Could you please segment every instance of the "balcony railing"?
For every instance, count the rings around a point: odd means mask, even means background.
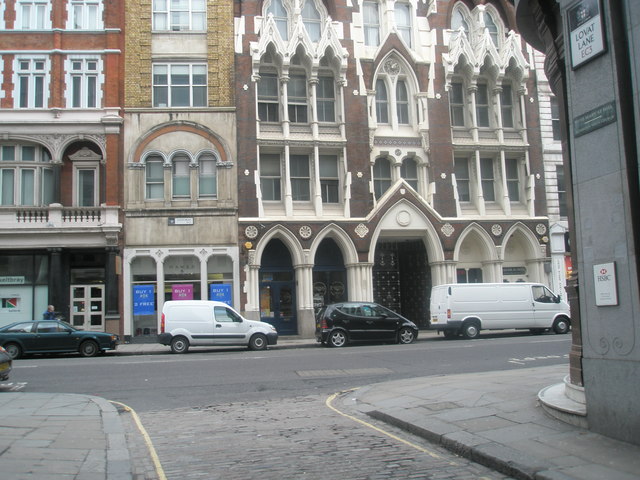
[[[102,205],[98,207],[64,207],[59,204],[52,204],[47,207],[16,207],[0,209],[0,229],[9,228],[25,229],[42,228],[79,228],[83,227],[104,228],[121,228],[118,217],[119,207]]]

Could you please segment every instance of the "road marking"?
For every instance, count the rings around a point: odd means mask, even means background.
[[[565,354],[563,355],[551,355],[534,357],[516,358],[510,358],[507,362],[519,365],[525,365],[529,362],[551,359],[568,359],[570,354]]]
[[[26,386],[27,382],[11,382],[7,383],[0,383],[0,390],[11,391],[19,391],[23,390]]]
[[[318,370],[296,371],[296,374],[301,377],[317,377],[340,376],[376,375],[392,374],[394,371],[387,368],[363,368],[359,369],[332,369]]]
[[[147,447],[150,454],[159,479],[160,480],[167,480],[162,467],[158,456],[156,452],[150,437],[146,431],[139,418],[136,412],[130,407],[120,402],[110,400],[110,402],[117,405],[121,406],[124,410],[132,414],[134,420],[137,426],[145,441]]]
[[[413,448],[434,458],[444,460],[444,458],[438,454],[421,446],[401,438],[376,426],[339,410],[333,406],[333,401],[340,395],[357,390],[357,388],[335,393],[328,397],[325,403],[327,407],[342,416],[360,424],[376,431],[397,441]],[[459,464],[453,462],[449,462],[450,465],[454,466]]]

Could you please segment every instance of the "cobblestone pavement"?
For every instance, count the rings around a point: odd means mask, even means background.
[[[168,480],[217,479],[232,480],[271,479],[278,480],[321,479],[325,480],[390,479],[504,479],[508,478],[487,468],[456,456],[423,440],[384,424],[376,424],[379,428],[423,447],[426,451],[422,451],[337,413],[327,407],[323,396],[305,396],[290,399],[259,402],[241,402],[196,408],[188,408],[149,412],[140,415],[141,420],[152,440]],[[369,423],[373,422],[369,417],[359,417]]]

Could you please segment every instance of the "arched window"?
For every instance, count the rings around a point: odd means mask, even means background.
[[[145,195],[146,199],[151,200],[164,199],[164,170],[162,157],[158,155],[150,155],[145,162]]]
[[[488,12],[484,12],[484,17],[483,15],[485,25],[485,29],[488,31],[495,46],[497,47],[499,46],[498,41],[498,28],[492,16]]]
[[[288,15],[286,10],[283,5],[281,0],[272,0],[272,1],[267,10],[267,14],[273,14],[274,18],[278,31],[280,35],[283,40],[288,40]]]
[[[376,91],[375,95],[376,103],[376,115],[378,123],[389,123],[389,117],[388,98],[386,86],[383,80],[379,79],[376,83]]]
[[[36,145],[16,144],[0,144],[0,205],[46,206],[54,202],[54,182],[53,171],[50,164],[51,156],[45,148]]]
[[[396,108],[397,114],[398,124],[409,124],[409,101],[406,83],[404,80],[399,80],[396,86]]]
[[[321,33],[321,18],[320,14],[316,8],[314,4],[313,0],[307,0],[301,12],[302,16],[303,22],[311,40],[316,42],[320,39]]]
[[[375,162],[373,168],[374,190],[375,199],[378,199],[391,187],[391,166],[389,160],[385,158],[378,158]]]
[[[453,13],[451,24],[451,29],[455,31],[459,30],[462,27],[466,35],[470,34],[469,33],[469,26],[464,16],[460,9],[456,9]]]
[[[206,197],[211,198],[217,196],[217,159],[212,153],[204,153],[198,158],[199,172],[198,176],[199,182],[199,197]]]
[[[401,176],[414,190],[418,191],[418,173],[417,164],[415,160],[411,158],[405,158],[402,163],[401,168]]]
[[[173,190],[172,194],[173,198],[186,198],[190,197],[190,161],[187,155],[181,154],[176,154],[172,161],[172,170]]]

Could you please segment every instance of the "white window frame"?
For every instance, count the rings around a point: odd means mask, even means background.
[[[413,33],[413,8],[411,3],[406,2],[396,2],[394,6],[394,19],[398,35],[406,44],[410,48],[412,48],[413,40],[412,41]],[[405,20],[409,23],[401,23],[400,20],[403,20],[402,16],[403,12],[406,16]]]
[[[323,75],[319,75],[316,90],[316,109],[319,122],[331,123],[335,123],[336,119],[336,85],[335,78],[333,76]],[[331,96],[322,96],[327,94],[324,85],[330,85],[332,91],[330,92]],[[329,106],[331,105],[332,115],[328,115],[327,112]],[[323,88],[319,88],[322,84]]]
[[[382,33],[381,28],[381,20],[380,3],[375,0],[365,0],[362,5],[362,15],[364,39],[365,46],[372,47],[376,47],[380,45]],[[370,9],[375,9],[375,17],[374,19],[372,14],[370,19],[369,17]],[[371,38],[373,33],[375,34],[375,38]]]
[[[496,159],[491,157],[480,157],[480,164],[479,181],[481,185],[483,198],[486,203],[495,203],[497,198],[497,192],[496,163]],[[487,198],[487,192],[490,192],[492,198]],[[490,164],[490,169],[485,167]],[[487,174],[490,173],[490,176]]]
[[[505,182],[510,203],[522,203],[523,195],[522,180],[523,176],[522,169],[523,171],[522,161],[519,159],[511,157],[507,157],[505,160],[505,169],[504,174],[505,178]],[[515,167],[515,177],[509,175],[513,172],[512,167]],[[511,194],[515,192],[515,196]]]
[[[311,173],[312,169],[310,163],[310,156],[305,154],[291,154],[289,157],[289,166],[290,178],[292,201],[297,202],[307,202],[311,201]],[[298,169],[297,166],[301,166],[306,167],[306,171]]]
[[[206,63],[154,63],[152,69],[153,104],[154,108],[202,108],[207,106],[208,96],[208,72]],[[176,89],[188,88],[189,96],[188,105],[175,105]],[[174,75],[174,68],[187,67],[188,73],[188,83],[186,84],[175,82]],[[156,83],[157,73],[161,68],[166,68],[166,83]],[[166,89],[166,105],[159,103],[157,93],[159,89]],[[200,95],[195,95],[196,90],[204,89],[203,102],[194,106],[194,98]],[[203,74],[199,72],[193,72],[196,68],[200,70],[204,69],[204,82],[200,83],[194,83],[194,76]]]
[[[376,81],[376,91],[375,95],[376,113],[376,122],[380,124],[390,124],[390,113],[389,90],[387,84],[383,78],[378,78]],[[387,118],[381,119],[380,113],[384,113]],[[384,92],[384,97],[378,95]],[[384,88],[383,92],[380,87]]]
[[[380,199],[391,186],[393,182],[393,165],[390,159],[386,157],[378,157],[372,166],[372,174],[374,194],[376,200]],[[384,162],[389,166],[389,176],[380,176],[380,168],[376,166],[383,164],[381,163]]]
[[[287,107],[289,120],[291,123],[306,124],[310,122],[310,113],[308,101],[309,97],[309,89],[308,80],[306,74],[302,72],[297,72],[291,74],[287,83],[287,99],[288,103]],[[304,94],[293,95],[292,85],[294,85],[294,81],[297,82],[304,87]],[[304,114],[304,119],[302,118]]]
[[[474,95],[475,101],[475,111],[476,127],[481,128],[491,128],[491,103],[492,103],[490,87],[489,87],[488,83],[477,83],[477,87]],[[486,103],[480,103],[478,99],[479,99],[479,93],[481,89],[485,91],[486,95]],[[481,113],[483,113],[486,112],[486,124],[480,122]],[[482,115],[483,119],[484,121],[484,115]]]
[[[282,160],[280,154],[275,153],[260,153],[260,182],[262,201],[269,202],[282,202],[283,198],[283,187],[282,183],[283,177],[283,169]],[[265,172],[264,163],[268,159],[278,164],[278,175],[275,175],[272,171]],[[269,197],[275,197],[273,198],[268,198],[265,194],[265,188],[266,182],[269,182],[270,188],[269,192]],[[274,187],[278,187],[276,192]]]
[[[376,80],[375,85],[376,121],[378,124],[389,125],[392,129],[405,128],[408,126],[414,125],[415,121],[413,94],[409,79],[405,75],[393,78],[387,75],[380,75]],[[387,96],[386,101],[379,96],[380,85],[384,85]],[[400,84],[404,87],[407,97],[406,99],[399,99]],[[381,121],[379,113],[384,110],[385,102],[386,104],[387,121]]]
[[[218,192],[218,182],[217,169],[218,159],[217,155],[212,152],[203,152],[198,155],[198,198],[213,199],[217,198]],[[209,193],[203,193],[203,182],[211,182],[213,186],[213,192]],[[203,166],[205,162],[212,162],[213,166],[213,173],[205,172]]]
[[[172,8],[172,4],[171,0],[153,0],[152,10],[154,31],[171,31],[175,32],[186,31],[206,31],[207,25],[207,2],[204,0],[187,0],[188,6],[184,9]]]
[[[451,127],[465,127],[467,123],[466,120],[466,94],[464,82],[457,79],[452,81],[449,91],[449,101],[450,107]],[[461,116],[461,122],[456,121],[458,116]],[[460,94],[460,98],[456,98],[458,93]],[[455,90],[459,89],[459,93]]]
[[[455,157],[454,162],[454,169],[456,180],[458,199],[460,203],[471,203],[472,191],[472,160],[466,156],[461,156],[459,157]],[[463,172],[461,161],[466,164],[466,171]],[[462,186],[467,187],[463,189],[460,187]],[[467,175],[461,175],[461,173],[465,173]]]
[[[70,0],[67,4],[67,30],[84,30],[95,31],[104,29],[103,15],[104,9],[103,0]]]
[[[20,55],[15,57],[13,68],[13,82],[15,86],[14,95],[14,108],[19,109],[41,109],[48,108],[50,75],[50,58],[47,56],[32,56]],[[25,84],[25,78],[27,83],[27,105],[21,105],[21,100],[24,92]],[[23,70],[21,67],[24,62],[29,62],[29,68]],[[38,97],[39,93],[42,97],[42,104],[38,106]],[[36,68],[41,62],[43,68]],[[36,85],[41,92],[36,92]],[[37,80],[41,79],[41,83]]]
[[[260,122],[279,122],[281,117],[280,110],[280,82],[277,74],[270,72],[265,72],[260,74],[260,79],[257,83],[258,114],[257,116]],[[265,79],[269,79],[269,82],[275,82],[276,90],[275,95],[261,91],[261,82]],[[264,108],[267,114],[267,118],[260,118],[261,105],[264,105]],[[272,113],[275,105],[275,119],[269,114]]]
[[[17,0],[15,6],[16,13],[15,30],[48,30],[52,28],[51,17],[51,4],[50,0]],[[30,11],[25,15],[28,6]]]
[[[420,166],[414,157],[407,157],[402,160],[400,171],[401,176],[414,190],[419,191],[419,186]],[[415,176],[411,176],[407,171],[407,165],[412,164],[415,169]]]
[[[74,55],[69,57],[65,60],[66,82],[66,98],[67,108],[101,108],[104,79],[103,68],[103,60],[99,57]],[[80,89],[79,95],[80,101],[80,105],[74,105],[77,85]],[[74,64],[81,61],[81,69],[74,69]],[[95,105],[91,105],[89,99],[92,92]],[[88,68],[90,63],[95,63],[96,68],[93,70]],[[80,79],[80,84],[76,85],[75,80]],[[91,82],[95,82],[94,86]]]
[[[516,102],[514,102],[514,98],[512,85],[509,83],[503,83],[500,93],[500,105],[501,109],[500,113],[501,117],[501,124],[503,128],[512,129],[516,128]],[[505,125],[505,119],[509,120],[510,125]],[[508,99],[508,103],[504,101]]]
[[[173,200],[183,200],[190,199],[192,190],[191,187],[191,168],[192,164],[190,156],[185,152],[176,152],[171,159],[171,196]],[[181,181],[186,184],[187,189],[186,193],[177,193],[176,182]],[[182,171],[177,171],[177,167],[179,166],[183,168],[186,164],[186,174]]]
[[[165,163],[164,158],[160,155],[156,153],[152,153],[147,155],[144,162],[145,166],[144,177],[145,186],[144,197],[146,201],[153,201],[164,200],[165,196],[165,181],[164,177]],[[149,177],[149,166],[152,165],[160,164],[161,176],[157,178],[155,177]],[[151,196],[150,192],[157,190],[161,191],[159,196]],[[161,188],[153,188],[158,186]]]
[[[321,154],[319,158],[318,166],[319,170],[318,174],[320,187],[321,191],[320,194],[323,204],[332,205],[341,204],[341,190],[338,157],[337,155]],[[335,187],[336,193],[336,199],[334,202],[331,198],[331,191]]]

